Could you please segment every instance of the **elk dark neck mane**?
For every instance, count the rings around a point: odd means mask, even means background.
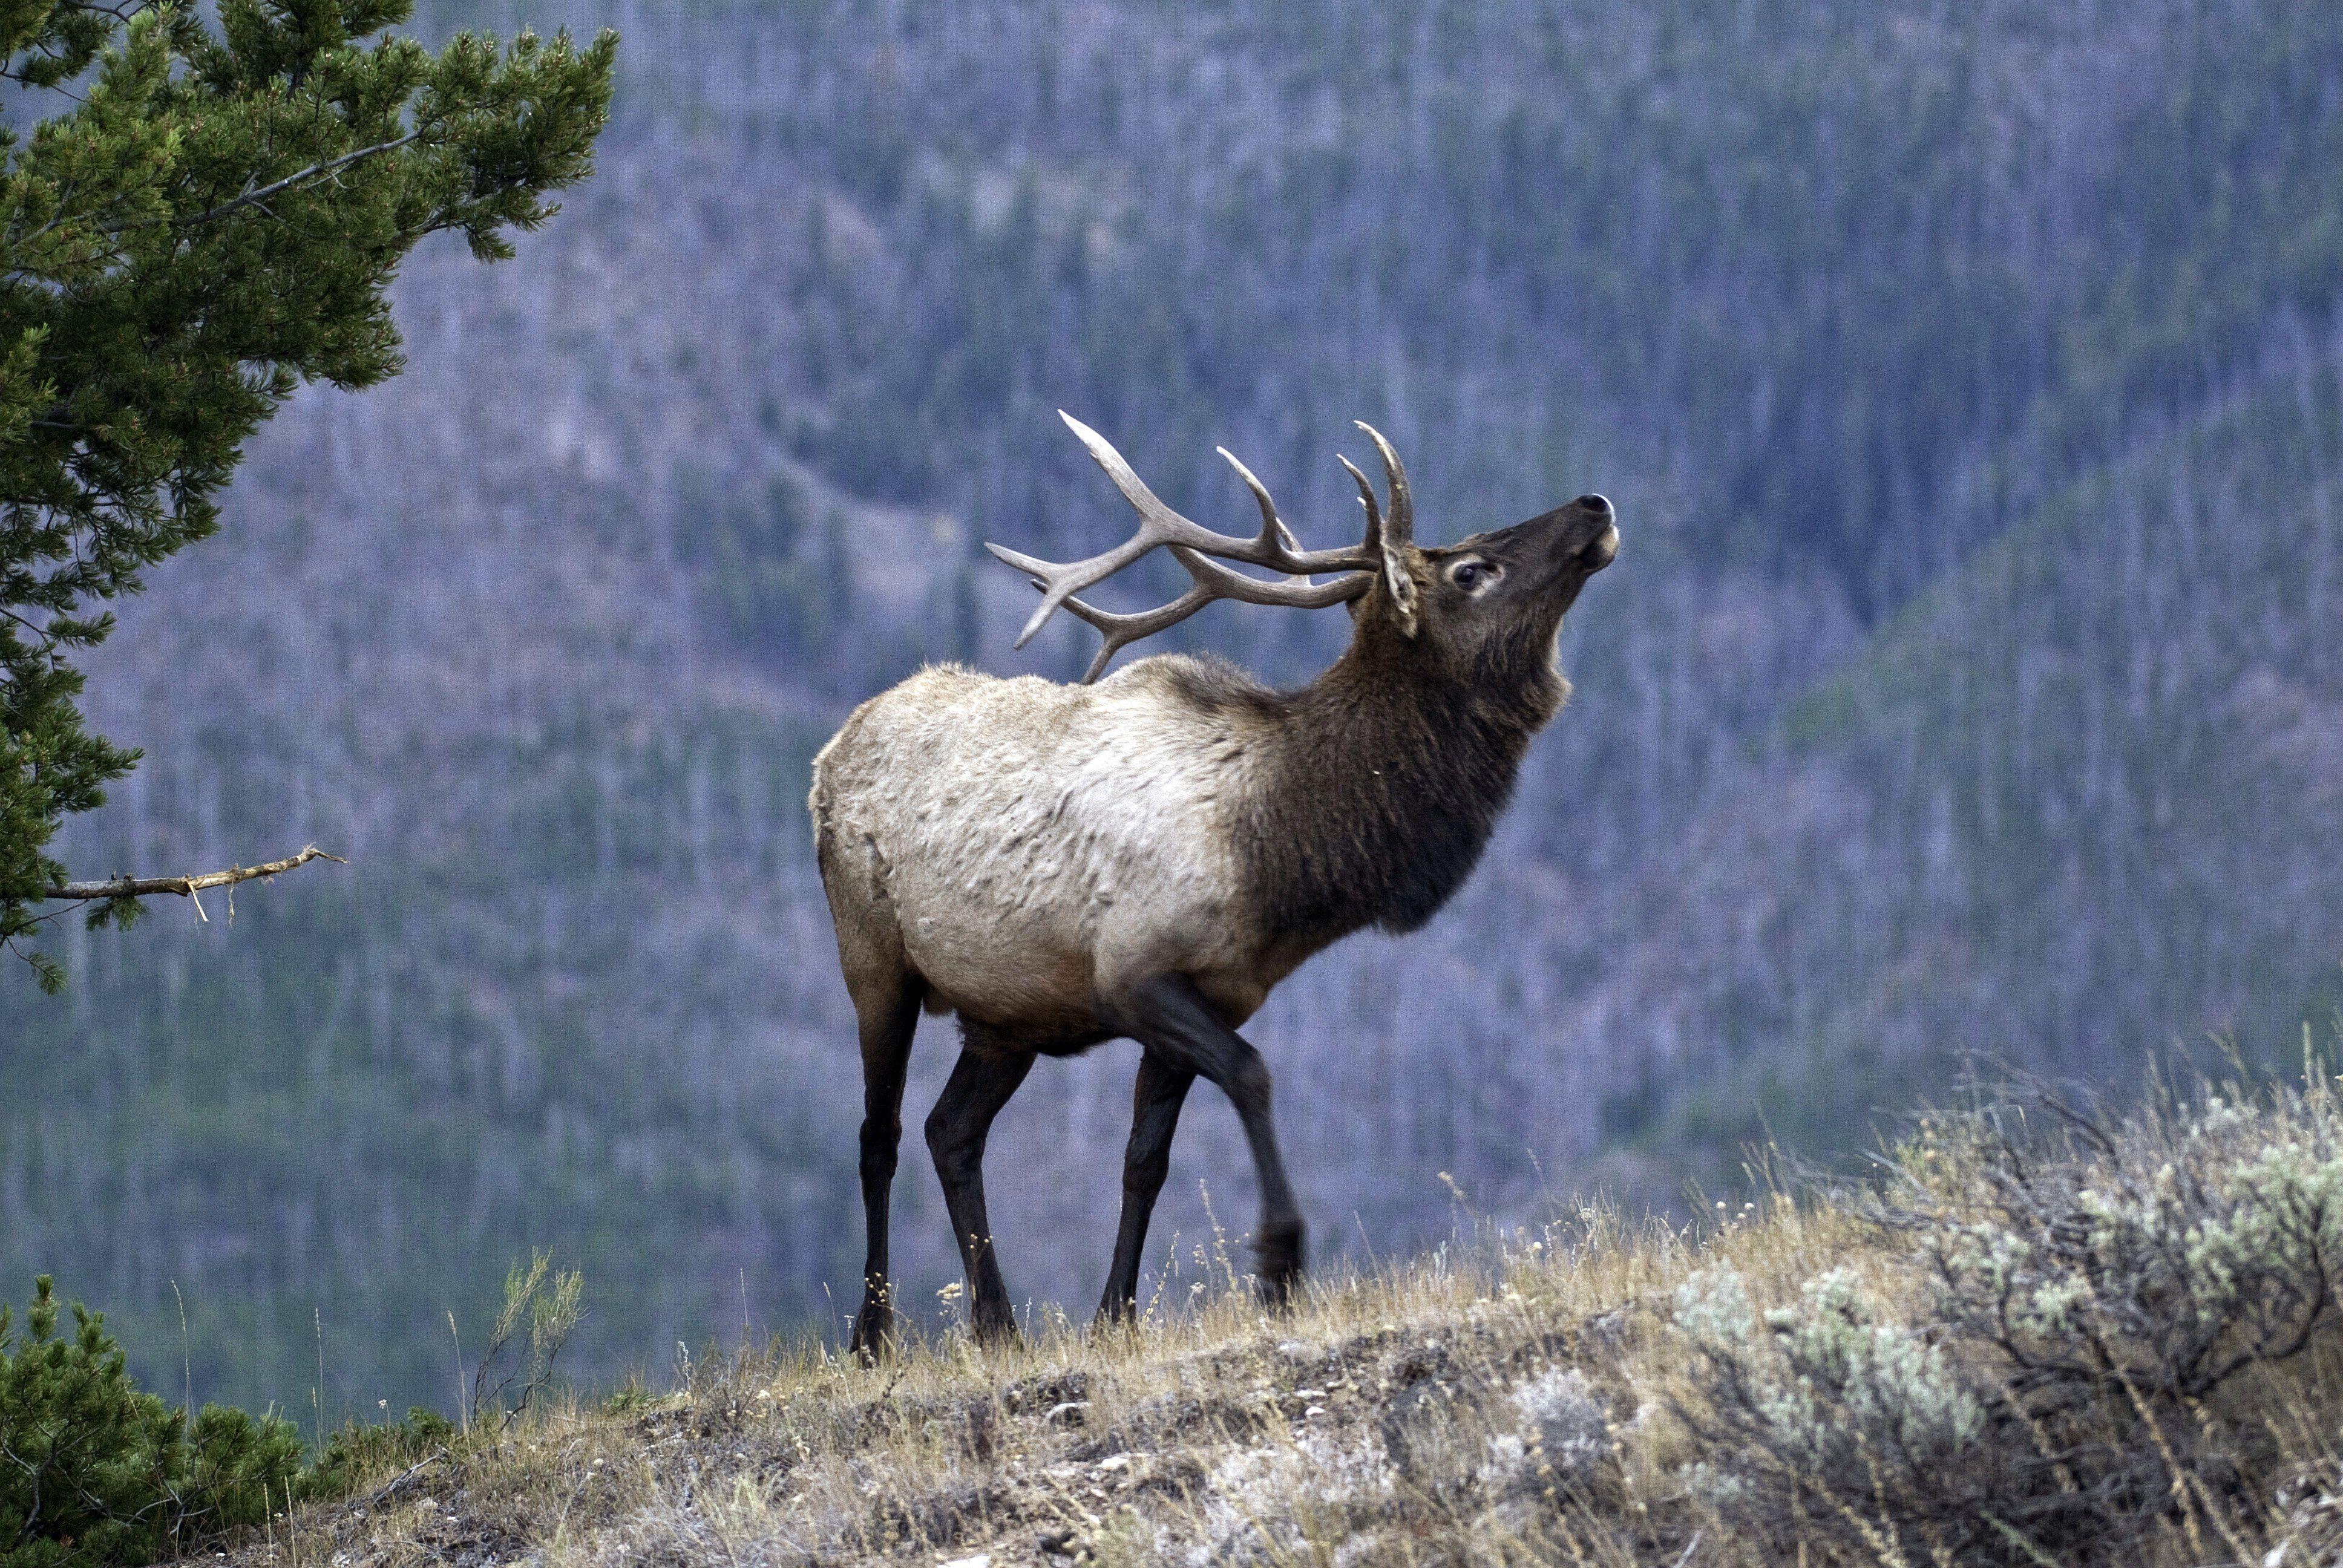
[[[1238,814],[1237,850],[1265,928],[1294,961],[1369,924],[1400,933],[1419,928],[1446,901],[1474,867],[1514,787],[1528,742],[1566,699],[1568,686],[1552,662],[1550,635],[1535,656],[1465,680],[1428,673],[1422,659],[1403,658],[1380,627],[1370,629],[1319,679],[1295,692],[1267,695],[1270,752]]]

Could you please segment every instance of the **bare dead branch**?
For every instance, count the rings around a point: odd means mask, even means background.
[[[227,869],[187,876],[138,878],[124,875],[106,879],[60,883],[46,890],[41,896],[47,900],[106,900],[169,894],[191,898],[201,914],[200,892],[216,888],[230,887],[250,880],[270,879],[321,859],[347,865],[344,858],[323,851],[312,843],[293,856],[252,867],[233,867]]]

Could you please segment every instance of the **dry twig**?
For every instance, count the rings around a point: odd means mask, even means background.
[[[294,856],[252,867],[233,867],[227,869],[195,875],[139,878],[122,875],[108,879],[59,883],[45,890],[42,897],[50,900],[105,900],[168,894],[193,899],[199,916],[203,915],[200,896],[201,891],[277,876],[320,859],[346,865],[344,858],[323,851],[312,843]]]

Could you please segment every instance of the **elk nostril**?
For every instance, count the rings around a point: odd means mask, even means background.
[[[1598,493],[1591,493],[1579,498],[1572,504],[1599,516],[1607,517],[1612,515],[1614,509],[1608,498]]]

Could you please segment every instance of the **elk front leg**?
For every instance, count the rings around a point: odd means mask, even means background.
[[[1285,1172],[1271,1119],[1272,1076],[1262,1056],[1217,1015],[1186,975],[1157,976],[1131,988],[1121,1006],[1123,1030],[1171,1066],[1211,1080],[1228,1096],[1239,1117],[1254,1158],[1262,1199],[1262,1218],[1254,1242],[1263,1295],[1272,1304],[1285,1304],[1302,1276],[1305,1223]]]
[[[1133,1119],[1125,1160],[1121,1213],[1113,1257],[1096,1321],[1102,1325],[1128,1321],[1133,1315],[1143,1247],[1154,1204],[1168,1173],[1170,1151],[1182,1104],[1196,1074],[1149,1051],[1143,1053],[1134,1087]]]
[[[986,1208],[981,1165],[988,1132],[996,1115],[1021,1083],[1035,1060],[1031,1053],[1005,1055],[964,1049],[926,1125],[926,1135],[944,1191],[947,1208],[963,1259],[968,1282],[971,1327],[979,1340],[1012,1339],[1016,1332],[1011,1300],[998,1265]]]

